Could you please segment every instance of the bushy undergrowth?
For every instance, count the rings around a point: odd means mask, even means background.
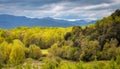
[[[118,56],[116,60],[111,59],[111,61],[99,61],[95,60],[91,62],[84,62],[80,61],[78,62],[66,61],[62,61],[58,62],[55,60],[47,59],[42,66],[41,69],[120,69],[120,63],[119,65],[120,59],[119,58],[120,56]]]
[[[118,56],[116,60],[112,59],[109,61],[98,61],[95,59],[94,61],[90,62],[85,62],[81,61],[77,62],[71,61],[67,61],[60,58],[58,57],[53,56],[45,58],[44,57],[42,64],[43,65],[37,65],[36,63],[34,66],[32,62],[28,62],[24,65],[20,64],[22,65],[18,65],[14,67],[11,68],[14,69],[120,69],[120,62],[119,64],[120,60],[120,56]],[[10,67],[6,67],[8,68],[3,68],[6,69],[10,69]]]

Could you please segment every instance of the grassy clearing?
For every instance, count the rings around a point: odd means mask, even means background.
[[[43,55],[49,54],[48,49],[41,49]]]

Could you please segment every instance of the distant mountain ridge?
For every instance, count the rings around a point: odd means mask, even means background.
[[[21,26],[28,26],[29,27],[38,26],[53,27],[62,27],[77,26],[86,26],[86,25],[95,23],[97,21],[92,20],[94,21],[90,21],[88,22],[84,20],[70,21],[64,20],[54,19],[49,17],[43,18],[38,19],[40,18],[29,18],[22,16],[18,16],[3,14],[1,14],[0,17],[0,28],[6,29],[13,28]]]

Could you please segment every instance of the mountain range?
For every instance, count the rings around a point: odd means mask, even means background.
[[[93,20],[89,21],[90,22],[83,20],[69,21],[65,20],[55,19],[50,17],[40,18],[30,18],[23,16],[17,16],[5,14],[1,14],[0,17],[0,28],[6,29],[13,28],[21,26],[26,26],[30,27],[37,26],[52,27],[62,27],[77,26],[86,26],[86,25],[95,23],[97,21]]]

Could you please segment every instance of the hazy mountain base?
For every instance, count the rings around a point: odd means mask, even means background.
[[[16,27],[23,26],[33,27],[37,26],[52,27],[63,27],[78,26],[85,26],[89,24],[93,24],[97,21],[94,20],[88,21],[83,20],[71,21],[63,20],[55,19],[48,17],[39,19],[37,18],[29,18],[21,16],[16,16],[4,14],[2,15],[0,15],[0,27],[4,29],[11,29]]]

